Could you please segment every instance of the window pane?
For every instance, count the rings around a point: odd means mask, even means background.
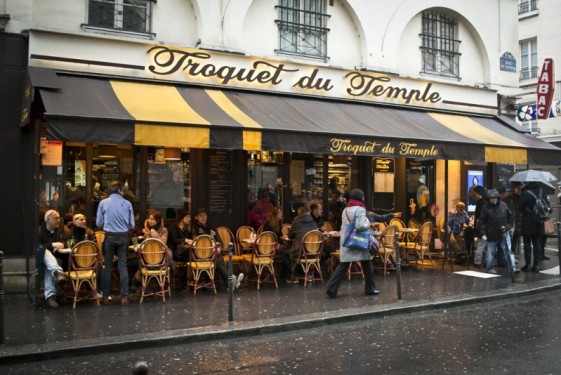
[[[114,28],[115,16],[115,6],[113,0],[90,0],[89,5],[89,24],[93,26],[103,27],[110,28]]]

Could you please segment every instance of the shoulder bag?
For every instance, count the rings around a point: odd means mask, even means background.
[[[355,225],[357,214],[351,222],[347,211],[347,219],[349,219],[349,222],[343,243],[343,247],[351,248],[352,249],[369,250],[370,236],[370,230],[368,229],[361,231],[357,231]]]

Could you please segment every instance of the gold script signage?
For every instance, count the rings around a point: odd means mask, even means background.
[[[258,59],[252,59],[250,64],[246,63],[249,59],[243,60],[243,64],[224,61],[220,60],[221,54],[212,54],[205,51],[179,48],[171,48],[164,46],[156,46],[149,49],[147,53],[151,58],[146,69],[155,76],[175,78],[209,84],[237,87],[239,86],[269,90],[273,88],[280,91],[281,87],[286,88],[288,84],[289,91],[304,94],[338,96],[336,92],[345,97],[355,99],[380,100],[403,104],[410,104],[431,106],[442,101],[440,93],[433,90],[431,83],[421,84],[416,88],[402,87],[397,83],[392,82],[391,77],[356,71],[341,75],[340,71],[334,75],[333,69],[294,65],[289,65],[283,62]],[[341,84],[345,87],[336,87]]]
[[[374,158],[374,171],[377,172],[393,173],[394,171],[394,159],[390,158]]]
[[[393,142],[391,141],[384,143],[373,141],[354,142],[350,139],[332,138],[330,141],[330,151],[335,154],[339,153],[343,154],[366,155],[375,155],[394,156],[416,158],[439,158],[440,153],[437,147],[433,144],[420,146],[418,143],[410,142]]]

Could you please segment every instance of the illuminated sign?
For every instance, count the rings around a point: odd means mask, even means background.
[[[421,146],[417,143],[407,142],[402,142],[396,143],[392,142],[388,142],[384,144],[370,141],[365,141],[361,143],[354,143],[349,139],[332,138],[330,142],[331,144],[329,151],[333,153],[341,153],[359,155],[381,155],[407,157],[438,158],[440,155],[439,149],[433,144],[426,146]]]
[[[541,73],[537,83],[536,91],[537,97],[537,119],[542,120],[548,119],[553,97],[555,81],[554,72],[554,62],[552,58],[546,58],[543,64]]]
[[[374,170],[375,172],[379,172],[394,173],[394,159],[390,158],[374,158]]]

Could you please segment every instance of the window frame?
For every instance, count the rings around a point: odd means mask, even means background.
[[[453,78],[460,80],[460,55],[459,48],[461,40],[457,39],[458,33],[458,23],[456,19],[440,12],[432,11],[424,11],[422,14],[422,31],[419,35],[421,38],[421,48],[422,68],[421,73]]]
[[[533,79],[538,77],[539,66],[538,63],[538,41],[536,37],[534,38],[530,38],[519,42],[520,56],[520,74],[519,81]],[[526,46],[529,48],[525,54],[523,51],[524,46]]]
[[[93,30],[113,33],[124,34],[148,38],[152,39],[156,34],[152,32],[153,10],[153,4],[157,3],[157,0],[136,0],[141,4],[127,4],[126,2],[131,0],[87,0],[87,23],[81,25],[87,30]],[[92,22],[92,4],[98,3],[100,7],[107,6],[113,9],[113,16],[106,20],[105,22],[111,22],[112,26],[106,25],[103,20],[95,20],[99,22]],[[125,27],[127,22],[127,16],[134,16],[136,7],[144,12],[145,17],[143,19],[137,16],[143,26],[141,31],[132,27]]]
[[[537,5],[537,0],[520,0],[519,3],[518,10],[518,14],[521,15],[528,13],[533,12],[538,10]]]
[[[327,54],[327,37],[330,29],[326,27],[327,23],[327,19],[331,17],[329,14],[325,13],[327,8],[325,0],[279,0],[279,4],[275,6],[278,12],[278,19],[274,21],[277,24],[279,32],[279,47],[275,51],[276,53],[294,55],[327,61],[329,58]]]

